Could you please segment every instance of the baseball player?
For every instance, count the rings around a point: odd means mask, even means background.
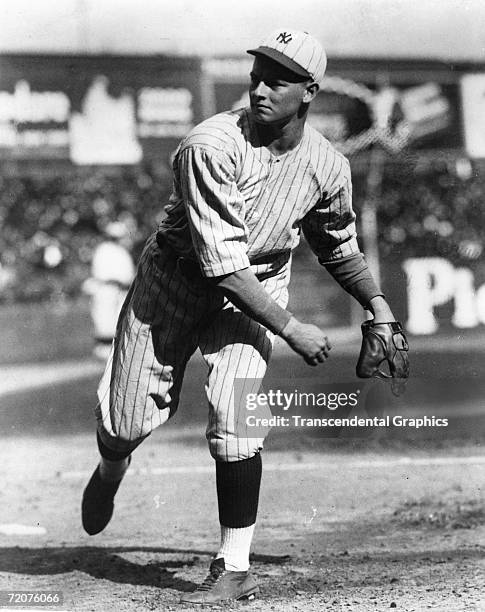
[[[404,338],[381,291],[377,287],[357,246],[349,164],[326,140],[306,123],[309,105],[316,96],[326,68],[326,55],[320,43],[307,33],[282,27],[249,53],[255,57],[250,77],[250,107],[218,114],[197,126],[180,144],[173,160],[173,191],[161,227],[148,239],[119,320],[113,350],[98,391],[98,443],[101,459],[84,492],[82,507],[83,526],[90,535],[102,532],[112,516],[114,497],[136,447],[157,427],[167,421],[177,408],[185,367],[190,356],[199,348],[207,366],[206,396],[210,407],[206,435],[215,466],[221,542],[206,578],[193,593],[183,595],[181,602],[200,604],[253,596],[258,586],[249,571],[249,552],[256,520],[262,465],[263,440],[240,428],[235,417],[235,381],[263,379],[277,334],[311,366],[325,362],[332,347],[325,333],[316,326],[299,321],[286,309],[292,252],[303,232],[319,261],[374,317],[366,329],[366,354],[359,360],[365,376],[376,373],[381,362],[393,359],[392,348],[403,345]]]
[[[91,277],[87,279],[83,286],[84,292],[91,297],[90,309],[94,328],[95,346],[93,351],[95,356],[106,361],[116,329],[116,324],[120,310],[134,276],[135,270],[133,260],[130,253],[131,241],[127,225],[119,221],[108,223],[104,230],[105,239],[94,250],[91,265]]]

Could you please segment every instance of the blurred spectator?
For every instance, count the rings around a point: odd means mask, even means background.
[[[120,310],[135,273],[135,267],[130,252],[132,245],[129,225],[120,221],[108,223],[104,229],[105,238],[94,250],[91,266],[91,277],[86,280],[83,285],[84,292],[91,297],[91,315],[93,320],[95,341],[94,356],[104,360],[108,357],[112,341],[115,334],[117,321]]]
[[[96,247],[103,239],[102,230],[109,222],[119,219],[129,224],[132,232],[132,257],[136,260],[147,236],[160,219],[171,188],[164,169],[134,166],[111,168],[74,168],[62,176],[43,175],[38,172],[12,176],[0,176],[0,266],[9,273],[8,282],[3,282],[0,297],[1,302],[57,300],[79,297],[82,293],[83,282],[90,276],[91,261]]]

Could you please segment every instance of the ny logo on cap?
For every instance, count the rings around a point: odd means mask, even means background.
[[[292,37],[291,33],[283,32],[282,32],[277,36],[276,40],[285,44],[291,42],[292,38]]]

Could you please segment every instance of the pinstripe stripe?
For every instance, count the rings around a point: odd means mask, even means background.
[[[292,55],[291,56],[293,60],[296,56],[297,56],[301,49],[304,43],[303,39],[300,43],[300,45],[296,48],[297,49],[292,51]],[[307,62],[310,64],[311,64],[311,61]]]
[[[131,374],[132,366],[136,367],[137,364],[139,368],[135,378],[134,403],[136,404],[139,394],[140,383],[142,382],[142,369],[144,364],[144,360],[147,353],[148,345],[148,337],[142,349],[141,358],[133,351],[128,369],[127,376],[131,378]],[[147,405],[145,398],[140,398],[143,402],[143,411],[140,423],[135,417],[135,413],[131,411],[130,428],[129,427],[130,437],[137,437],[137,429],[141,430],[142,424],[145,420],[145,416]],[[126,403],[127,395],[125,395],[123,399],[122,410],[122,420],[124,420],[126,411]],[[142,327],[140,325],[136,334],[136,344],[139,345],[138,339],[139,339]],[[152,304],[146,299],[146,311],[148,311],[149,306]],[[159,291],[156,299],[158,300],[161,294],[161,291]],[[148,378],[148,385],[150,381],[150,377]],[[150,331],[152,326],[150,324]]]

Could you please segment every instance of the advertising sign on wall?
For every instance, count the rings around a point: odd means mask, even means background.
[[[137,164],[143,159],[167,154],[201,117],[201,105],[199,87],[199,61],[188,58],[169,58],[37,56],[2,56],[0,60],[0,157],[13,159],[66,158],[77,164]]]

